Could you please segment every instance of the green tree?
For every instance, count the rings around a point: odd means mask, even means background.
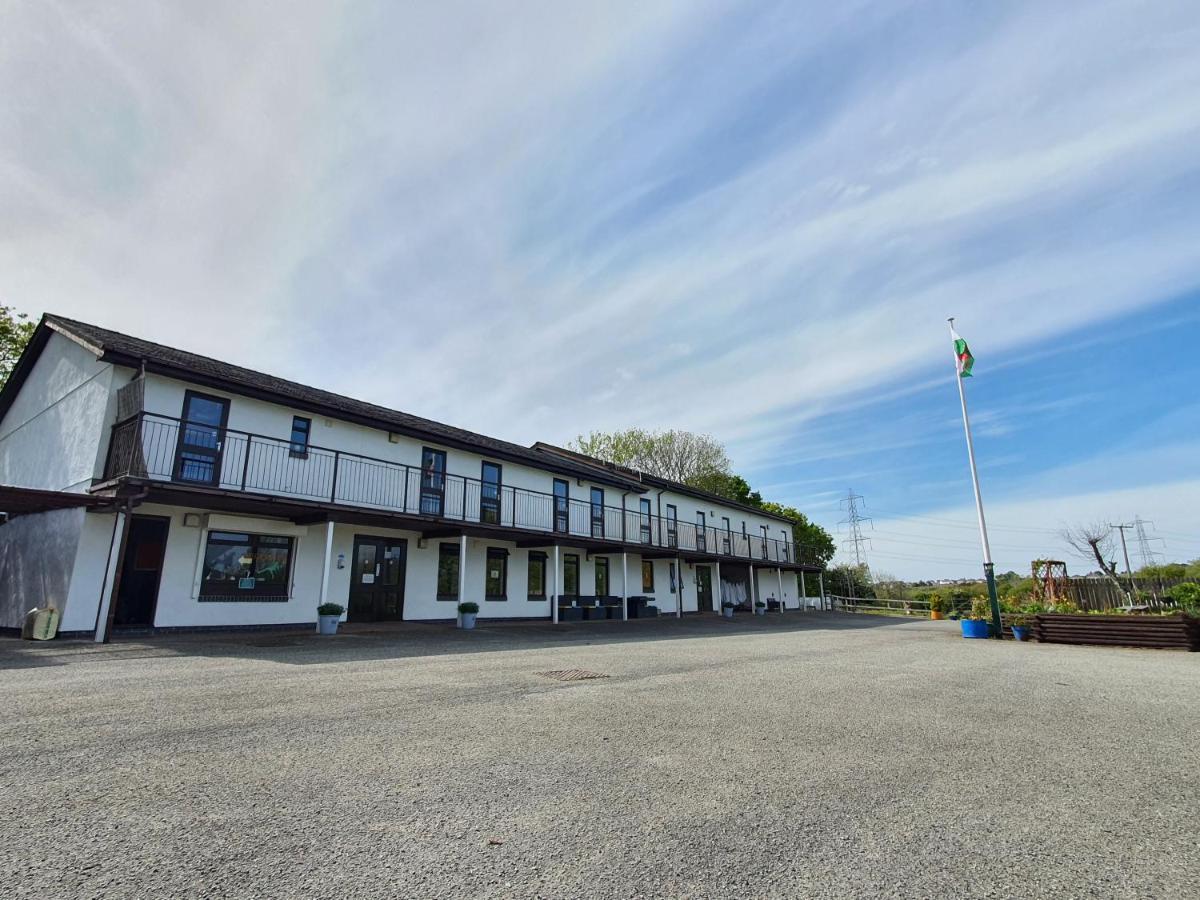
[[[585,437],[581,435],[567,445],[569,449],[619,465],[630,467],[659,477],[690,484],[696,479],[730,473],[730,463],[723,445],[710,436],[678,430],[654,431],[632,428],[616,432],[593,432]]]
[[[875,593],[869,571],[865,565],[847,564],[834,566],[828,569],[825,575],[825,587],[827,592],[837,595],[858,598],[875,598]]]
[[[764,503],[760,493],[751,489],[750,485],[743,477],[727,472],[713,472],[697,476],[688,482],[693,487],[710,492],[737,502],[753,506],[760,506]]]
[[[36,328],[36,324],[25,313],[15,313],[10,306],[0,306],[0,388],[6,383],[12,371]]]
[[[793,507],[767,501],[758,504],[764,511],[790,519],[794,544],[801,548],[800,562],[826,567],[836,552],[836,545],[831,534],[821,526],[813,522],[803,513]]]

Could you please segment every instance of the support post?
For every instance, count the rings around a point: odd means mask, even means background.
[[[803,569],[801,569],[799,573],[799,581],[801,597],[800,606],[801,611],[805,611],[807,606],[807,593]]]
[[[330,519],[326,524],[326,532],[321,585],[320,590],[320,604],[325,604],[328,600],[329,586],[331,570],[331,562],[335,523]]]
[[[752,614],[756,614],[757,591],[756,574],[753,565],[749,565],[750,587],[750,610]]]
[[[677,591],[676,602],[676,617],[681,619],[682,613],[683,591],[683,577],[681,561],[677,556],[675,561],[676,577],[676,587]]]
[[[560,553],[559,546],[556,542],[553,546],[553,571],[551,605],[551,618],[553,624],[557,624],[559,620],[559,611],[560,573],[559,569],[560,563]]]
[[[116,597],[120,581],[120,571],[123,564],[128,537],[129,509],[119,509],[115,515],[113,535],[110,541],[110,549],[98,604],[94,640],[98,643],[105,643],[109,641],[115,609]]]
[[[779,609],[781,615],[784,611],[784,606],[782,570],[781,567],[777,567],[777,571],[779,587]]]
[[[623,551],[622,556],[622,619],[628,621],[628,575],[627,552]]]
[[[459,603],[466,602],[466,583],[468,538],[464,533],[460,537],[460,559],[459,582]]]
[[[724,595],[720,572],[720,559],[715,560],[716,584],[716,597],[714,602],[715,612],[719,615],[724,614],[721,605],[724,601]]]
[[[819,586],[821,602],[821,609],[826,610],[826,599],[823,581],[823,571],[819,575]]]

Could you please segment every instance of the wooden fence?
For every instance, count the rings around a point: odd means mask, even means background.
[[[1104,610],[1126,606],[1130,601],[1124,591],[1107,578],[1100,576],[1070,577],[1066,597],[1074,602],[1083,610]],[[1165,595],[1169,588],[1182,582],[1200,583],[1199,579],[1163,579],[1134,577],[1133,582],[1137,595],[1134,599],[1134,605],[1155,608],[1171,604]],[[1123,587],[1128,583],[1126,579],[1122,579]]]

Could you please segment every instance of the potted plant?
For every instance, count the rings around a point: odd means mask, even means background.
[[[990,613],[987,598],[979,596],[972,600],[970,611],[960,621],[963,638],[981,638],[985,639],[989,637],[989,623]]]
[[[467,601],[459,604],[457,608],[459,615],[459,628],[466,630],[471,630],[475,628],[477,615],[479,611],[479,606],[476,602]]]
[[[318,605],[317,610],[318,616],[317,633],[321,635],[336,635],[341,615],[345,612],[345,608],[337,603],[328,602]]]
[[[756,601],[755,606],[755,615],[765,615],[767,610],[767,604],[762,601]]]
[[[944,618],[945,602],[939,594],[934,593],[929,596],[928,602],[930,613],[931,620],[941,620]]]
[[[1012,630],[1014,639],[1018,641],[1026,641],[1029,637],[1029,629],[1031,622],[1031,616],[1024,614],[1018,614],[1009,617],[1009,623]]]
[[[722,616],[728,619],[732,619],[734,614],[735,604],[730,601],[725,601],[721,603]]]

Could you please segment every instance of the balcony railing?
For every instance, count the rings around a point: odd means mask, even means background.
[[[557,497],[549,493],[484,482],[477,478],[435,471],[381,459],[147,413],[141,413],[113,426],[104,479],[134,478],[373,509],[462,523],[611,541],[615,543],[736,558],[765,564],[808,562],[802,548],[790,542],[692,524],[634,510]]]

